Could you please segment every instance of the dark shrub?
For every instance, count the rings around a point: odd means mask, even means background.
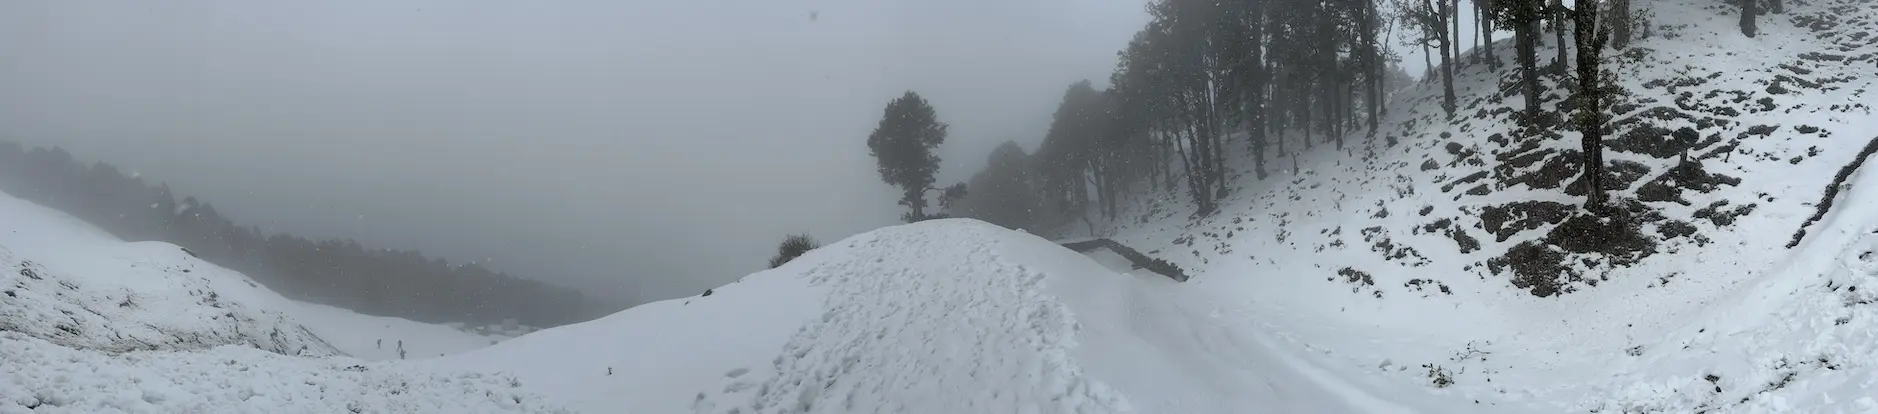
[[[804,234],[788,235],[779,246],[777,255],[770,259],[770,268],[775,268],[787,263],[803,254],[821,246],[811,236]]]

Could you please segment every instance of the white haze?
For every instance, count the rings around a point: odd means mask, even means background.
[[[0,139],[65,147],[84,161],[104,161],[208,200],[236,222],[316,238],[353,238],[369,246],[411,249],[584,289],[630,303],[692,294],[760,268],[783,234],[807,231],[826,241],[896,222],[895,192],[878,181],[863,142],[887,101],[910,88],[925,95],[952,126],[940,183],[960,182],[980,166],[990,147],[1009,139],[1035,146],[1065,86],[1081,78],[1104,84],[1119,50],[1146,19],[1142,0],[971,0],[441,1],[185,1],[0,2]]]

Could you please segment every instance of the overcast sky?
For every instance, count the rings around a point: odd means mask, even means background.
[[[910,88],[927,97],[951,127],[940,184],[964,180],[1003,140],[1039,141],[1064,87],[1080,78],[1105,83],[1117,52],[1147,19],[1141,0],[594,0],[206,1],[0,1],[0,139],[66,147],[83,161],[105,161],[204,199],[238,222],[314,238],[353,238],[370,246],[420,250],[461,262],[489,260],[494,268],[636,302],[694,294],[761,268],[783,234],[806,231],[827,242],[897,221],[896,192],[879,181],[863,143],[887,102]]]

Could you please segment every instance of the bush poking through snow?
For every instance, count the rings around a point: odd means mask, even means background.
[[[770,259],[770,268],[775,268],[783,265],[809,251],[820,247],[819,243],[815,241],[812,237],[806,234],[788,235],[779,246],[777,255]]]
[[[1427,371],[1427,375],[1432,385],[1438,388],[1445,388],[1454,384],[1451,374],[1447,369],[1433,364],[1424,364],[1423,366]]]

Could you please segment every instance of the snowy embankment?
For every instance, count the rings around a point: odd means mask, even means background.
[[[0,413],[47,412],[454,412],[557,411],[505,374],[437,374],[397,364],[371,363],[339,355],[352,354],[370,358],[396,358],[370,354],[370,337],[409,338],[411,352],[437,353],[467,349],[486,343],[484,339],[439,326],[360,315],[339,309],[290,301],[238,273],[204,262],[175,246],[156,242],[126,243],[73,217],[0,193],[0,385]],[[399,330],[396,337],[372,331],[377,327]]]

